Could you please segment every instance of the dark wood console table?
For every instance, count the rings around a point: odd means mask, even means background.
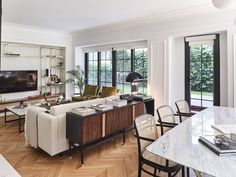
[[[77,147],[74,145],[77,144],[80,151],[81,165],[85,164],[84,163],[84,150],[85,150],[94,146],[111,140],[117,137],[123,137],[123,143],[125,143],[125,136],[126,132],[133,129],[133,122],[136,117],[142,115],[146,112],[154,115],[154,99],[144,101],[134,101],[130,103],[123,107],[113,109],[108,111],[102,112],[97,112],[93,114],[86,116],[81,116],[77,114],[70,112],[66,112],[66,137],[69,141],[69,152],[71,158],[71,151],[73,147]]]

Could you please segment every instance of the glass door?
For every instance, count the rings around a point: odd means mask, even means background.
[[[220,77],[219,72],[219,47],[218,43],[219,43],[217,36],[215,40],[209,40],[205,41],[203,40],[191,42],[186,42],[186,82],[185,90],[186,94],[186,100],[188,101],[192,108],[199,108],[201,109],[215,105],[220,105],[219,78]]]

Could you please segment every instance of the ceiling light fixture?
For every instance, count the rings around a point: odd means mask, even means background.
[[[213,5],[217,8],[219,9],[223,9],[230,8],[235,5],[236,5],[236,1],[234,0],[212,0]]]

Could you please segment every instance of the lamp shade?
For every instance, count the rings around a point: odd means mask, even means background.
[[[131,82],[131,83],[135,81],[142,80],[144,79],[142,75],[136,72],[132,72],[128,74],[126,78],[126,82]]]

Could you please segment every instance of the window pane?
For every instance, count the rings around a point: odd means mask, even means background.
[[[123,93],[130,93],[131,91],[131,85],[130,84],[128,85],[129,84],[124,84],[124,88]]]
[[[101,82],[105,82],[106,80],[106,72],[104,71],[100,71],[101,75]]]
[[[199,91],[191,91],[191,98],[197,99],[201,99],[201,92]]]
[[[89,61],[88,63],[89,67],[88,65],[88,70],[94,70],[94,62],[93,61]]]
[[[190,79],[193,80],[201,80],[201,60],[193,60],[192,62],[191,60],[190,69]]]
[[[147,56],[148,52],[147,48],[142,48],[144,49],[135,49],[135,54],[134,67],[134,71],[139,73],[140,74],[145,78],[143,79],[147,79],[148,64],[148,60]]]
[[[213,61],[207,60],[203,60],[202,65],[202,69],[203,67],[202,72],[202,78],[203,82],[206,82],[207,80],[210,81],[208,80],[213,80],[214,75],[213,66],[214,68],[213,63]]]
[[[106,58],[107,60],[111,60],[112,58],[112,52],[110,51],[106,51]]]
[[[111,71],[112,71],[112,60],[107,60],[106,63],[106,70]]]
[[[123,71],[123,60],[117,60],[117,71]]]
[[[196,106],[200,106],[201,108],[201,100],[197,100],[191,99],[191,105]]]
[[[103,51],[101,53],[101,60],[105,60],[106,58],[106,53],[107,52]]]
[[[124,93],[123,88],[123,84],[118,84],[117,87],[118,88],[120,93]]]
[[[111,71],[107,71],[106,74],[106,82],[112,82],[112,72]]]
[[[205,107],[212,107],[213,105],[213,101],[202,101],[202,106]]]
[[[89,53],[88,56],[89,60],[94,60],[93,55],[93,53]]]
[[[196,45],[190,46],[190,76],[191,98],[191,104],[195,106],[206,107],[212,106],[213,104],[213,100],[214,84],[213,79],[214,81],[214,73],[213,52],[213,45],[211,44],[200,44]]]
[[[195,46],[191,46],[190,49],[190,60],[201,60],[201,45],[193,45]]]
[[[117,83],[123,83],[124,77],[124,73],[122,72],[117,72]]]
[[[107,61],[103,60],[101,62],[101,68],[99,69],[103,70],[106,70],[106,62]]]
[[[124,59],[123,52],[123,50],[119,50],[121,51],[117,51],[117,55],[116,58],[119,59]]]
[[[124,65],[123,70],[126,71],[131,71],[131,60],[124,60]]]
[[[204,44],[206,45],[202,45],[202,59],[205,60],[213,60],[213,44]]]
[[[124,59],[131,59],[131,50],[124,50]]]
[[[98,60],[98,53],[96,52],[94,52],[94,60]]]

